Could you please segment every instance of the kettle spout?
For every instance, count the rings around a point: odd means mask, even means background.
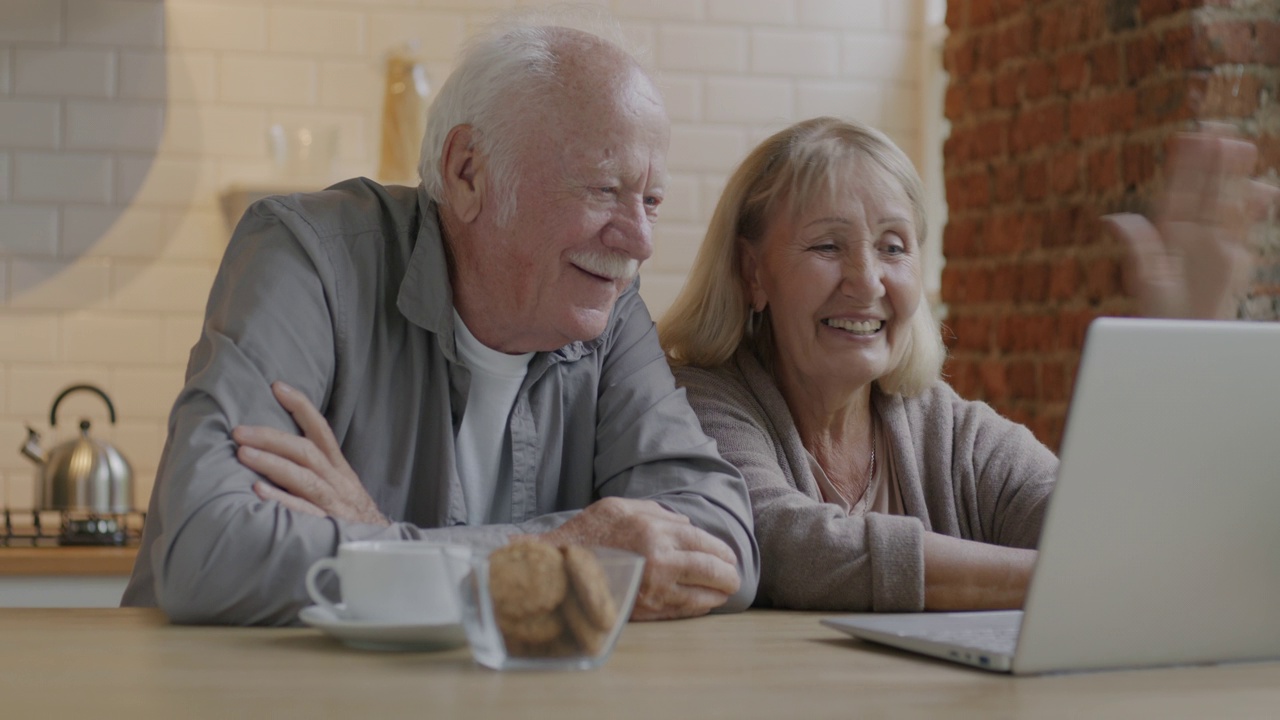
[[[20,449],[23,455],[38,465],[43,465],[46,460],[44,453],[40,445],[40,436],[35,430],[28,426],[28,437]]]

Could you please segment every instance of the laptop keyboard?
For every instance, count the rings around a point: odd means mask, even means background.
[[[920,633],[919,637],[935,642],[1012,655],[1015,650],[1019,631],[1019,624],[985,625],[965,627],[934,627]]]

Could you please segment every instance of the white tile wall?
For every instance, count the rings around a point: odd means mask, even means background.
[[[161,259],[200,261],[210,268],[216,267],[225,249],[231,228],[220,211],[210,208],[203,209],[193,207],[178,211],[167,211],[163,240],[165,244],[160,253]]]
[[[182,157],[147,157],[121,156],[117,163],[117,190],[120,198],[131,198],[134,203],[155,206],[178,207],[193,205],[213,206],[218,189],[214,177],[214,168],[201,159]]]
[[[35,100],[5,99],[0,101],[0,143],[11,148],[40,149],[54,149],[58,147],[60,135],[60,104],[55,100]]]
[[[182,386],[184,373],[171,371],[159,372],[155,369],[141,368],[123,368],[115,371],[112,376],[112,385],[114,393],[130,399],[130,417],[154,421],[165,421]]]
[[[120,53],[117,78],[118,96],[125,99],[163,100],[170,102],[192,101],[213,102],[217,93],[216,74],[216,57],[213,52],[201,51],[186,52],[178,50],[163,51],[127,50]]]
[[[109,260],[82,259],[78,261],[56,261],[28,259],[10,255],[10,272],[13,279],[8,302],[9,307],[14,309],[71,310],[102,305],[108,299],[109,277]]]
[[[845,36],[843,43],[843,72],[848,77],[886,81],[897,79],[907,79],[914,84],[918,75],[919,50],[917,41],[908,37],[860,32],[851,32]]]
[[[131,207],[122,212],[120,208],[109,206],[67,205],[62,209],[61,252],[65,258],[73,260],[80,257],[129,258],[151,259],[160,255],[167,240],[167,220],[165,211],[142,207]]]
[[[5,228],[4,243],[14,256],[31,256],[52,258],[57,255],[58,209],[57,205],[29,205],[5,204],[0,206],[0,226]]]
[[[840,54],[839,37],[835,32],[823,33],[810,30],[780,31],[754,31],[752,38],[751,69],[756,73],[767,75],[787,75],[801,77],[836,77],[840,67]]]
[[[102,150],[154,152],[163,134],[165,106],[159,101],[66,101],[66,118],[65,147],[69,150]]]
[[[659,82],[668,114],[673,122],[701,120],[702,116],[703,94],[701,77],[671,72],[667,72],[660,75]]]
[[[18,46],[15,50],[14,93],[36,96],[109,97],[114,93],[114,54],[107,49],[88,49],[60,48],[52,49]]]
[[[201,313],[168,313],[163,317],[161,355],[161,361],[176,368],[185,366],[191,350],[198,339],[202,325],[203,317]]]
[[[713,122],[732,123],[752,123],[785,122],[794,115],[794,85],[786,80],[751,77],[710,77],[706,84],[706,119]]]
[[[209,289],[214,278],[214,271],[205,264],[145,263],[119,261],[113,264],[111,277],[112,307],[119,310],[151,311],[157,313],[171,311],[199,312],[205,308]]]
[[[212,105],[198,103],[174,102],[167,109],[165,151],[194,158],[211,156],[224,157],[265,158],[267,151],[267,111],[261,107]]]
[[[281,104],[287,106],[314,104],[317,94],[318,69],[314,61],[289,57],[270,56],[263,54],[237,54],[222,57],[219,69],[219,98],[226,103],[241,105],[274,105]]]
[[[54,362],[58,360],[58,339],[59,317],[53,313],[33,313],[22,316],[0,316],[0,355],[10,362]]]
[[[164,45],[164,4],[153,0],[66,0],[66,41],[75,44],[159,48]]]
[[[708,16],[712,21],[754,25],[782,25],[794,23],[796,15],[795,3],[775,0],[708,0]]]
[[[56,153],[52,152],[36,153],[18,152],[15,159],[15,199],[22,200],[56,202],[111,202],[111,170],[114,158],[108,153]]]
[[[677,274],[685,272],[691,265],[702,240],[705,228],[696,224],[681,224],[676,226],[665,228],[663,233],[655,241],[656,250],[649,269],[656,271]]]
[[[887,6],[894,3],[885,3],[880,0],[801,0],[799,4],[799,20],[802,25],[821,27],[872,30],[883,28],[886,23]]]
[[[902,34],[913,37],[921,34],[927,18],[931,13],[936,18],[935,22],[941,24],[945,18],[945,0],[926,0],[922,2],[889,2],[884,4],[885,16],[885,27]]]
[[[409,42],[416,42],[422,57],[426,59],[447,61],[453,58],[465,37],[467,16],[460,12],[415,11],[411,12],[395,12],[375,11],[370,18],[370,48],[374,50],[375,57]]]
[[[695,21],[705,18],[705,2],[701,0],[616,0],[614,7],[616,13],[621,17],[640,19],[660,20],[670,22]]]
[[[73,363],[103,363],[145,365],[158,363],[162,322],[158,316],[149,317],[85,311],[71,314],[64,319],[62,326],[62,348],[65,359]]]
[[[0,94],[8,94],[10,90],[10,50],[6,47],[0,50]]]
[[[886,89],[874,83],[862,82],[835,82],[813,81],[800,83],[797,96],[799,117],[826,115],[852,117],[880,128],[892,135],[895,129],[913,129],[917,127],[918,120],[910,111],[916,97],[914,87],[904,81],[902,89],[894,88]],[[913,158],[919,149],[914,142],[902,147]]]
[[[267,49],[267,13],[264,5],[242,5],[220,4],[215,0],[206,2],[169,2],[165,4],[167,47],[191,50],[260,51]]]
[[[467,32],[501,8],[542,4],[545,0],[0,0],[0,441],[19,442],[26,422],[47,433],[48,407],[57,392],[73,382],[94,382],[110,392],[122,418],[112,429],[92,396],[67,402],[67,418],[95,417],[94,430],[122,445],[138,472],[140,503],[145,503],[165,434],[165,422],[201,324],[206,295],[231,229],[219,210],[219,193],[232,183],[281,180],[268,157],[267,126],[276,121],[339,126],[341,140],[335,175],[375,175],[386,53],[401,44],[416,40],[434,89],[440,87]],[[923,0],[598,0],[616,12],[630,38],[647,46],[674,123],[668,161],[671,177],[641,289],[656,319],[679,289],[728,175],[758,138],[792,121],[824,112],[855,116],[885,128],[919,159],[919,67]],[[16,452],[0,452],[0,502],[30,504],[31,468]]]
[[[319,71],[320,83],[319,103],[322,107],[365,112],[370,107],[380,107],[384,89],[383,63],[372,57],[352,61],[326,60],[321,63]]]
[[[62,23],[62,15],[60,3],[47,0],[7,0],[0,4],[0,42],[57,42],[60,38]]]
[[[663,227],[670,223],[697,223],[700,218],[698,191],[698,175],[691,173],[672,173],[666,186],[664,200],[660,208],[659,216]]]
[[[363,12],[299,7],[275,7],[270,9],[268,16],[268,47],[270,51],[284,53],[304,53],[329,57],[364,54],[365,18]]]
[[[673,124],[669,152],[667,160],[669,169],[673,171],[731,171],[746,154],[748,141],[748,129],[737,125],[685,124]]]
[[[55,366],[16,362],[10,364],[7,376],[7,407],[16,420],[30,424],[43,435],[47,427],[51,405],[62,390],[72,385],[89,383],[99,387],[110,396],[113,390],[108,382],[109,370],[106,365],[93,363],[89,364],[64,362]],[[107,412],[101,400],[90,393],[77,393],[67,397],[58,409],[58,424],[55,433],[46,439],[56,440],[59,432],[68,437],[74,432],[75,420],[82,416],[107,418]],[[121,411],[121,398],[112,397],[117,411]],[[17,467],[25,467],[26,461],[20,458]],[[8,453],[0,453],[0,457],[8,459]]]
[[[748,31],[740,27],[718,27],[695,25],[664,25],[658,34],[657,65],[661,70],[681,70],[699,72],[746,72],[748,63]]]

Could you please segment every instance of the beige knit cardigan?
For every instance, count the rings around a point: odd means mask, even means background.
[[[986,404],[962,399],[941,380],[917,398],[873,392],[873,404],[891,451],[906,516],[872,513],[852,518],[836,505],[824,503],[790,412],[773,379],[750,352],[741,350],[718,369],[676,368],[675,374],[707,434],[716,440],[721,455],[742,471],[748,485],[763,566],[756,605],[785,608],[842,611],[920,611],[924,604],[923,534],[927,531],[978,541],[1023,548],[1036,547],[1058,464],[1056,456],[1023,426],[1004,418]]]

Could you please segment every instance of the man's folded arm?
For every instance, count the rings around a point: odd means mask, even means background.
[[[239,463],[231,431],[238,425],[266,426],[297,433],[297,426],[271,393],[271,382],[283,380],[304,393],[320,408],[330,393],[335,359],[334,323],[322,278],[326,258],[301,238],[312,236],[307,225],[268,202],[252,209],[235,233],[212,291],[204,329],[192,353],[185,384],[169,420],[169,437],[157,479],[158,494],[152,509],[159,532],[148,549],[154,600],[175,623],[288,624],[308,602],[302,578],[314,560],[334,554],[338,542],[363,539],[428,539],[483,547],[501,544],[509,534],[547,530],[565,521],[563,517],[540,518],[530,525],[426,530],[401,521],[385,527],[309,515],[258,498],[252,485],[263,478]],[[394,520],[401,508],[382,508]]]

